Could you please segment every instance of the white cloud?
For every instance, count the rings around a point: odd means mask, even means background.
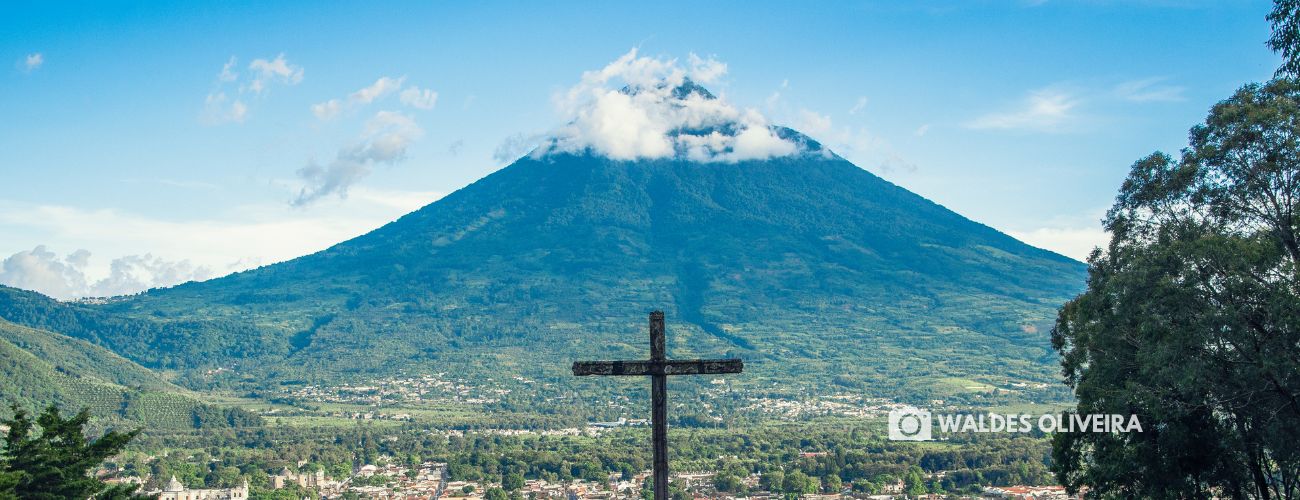
[[[590,151],[616,159],[683,157],[699,161],[736,161],[794,154],[799,149],[794,143],[778,137],[765,117],[756,110],[735,108],[724,100],[684,86],[688,78],[695,76],[716,80],[725,74],[726,66],[718,61],[692,57],[690,70],[684,69],[674,60],[638,56],[635,48],[602,69],[583,73],[581,82],[555,98],[556,106],[569,122],[549,135],[544,146],[536,150],[538,155],[554,151],[573,152]]]
[[[247,119],[250,108],[244,94],[252,92],[251,99],[255,100],[273,84],[295,85],[301,82],[303,77],[303,69],[288,62],[283,53],[272,60],[256,59],[248,65],[249,74],[243,75],[235,70],[238,66],[238,58],[233,55],[222,66],[210,91],[205,98],[203,107],[199,115],[200,122],[209,125],[228,123],[242,123]],[[241,76],[248,81],[240,85]]]
[[[1134,102],[1178,102],[1186,100],[1183,94],[1185,87],[1161,84],[1166,78],[1157,77],[1130,81],[1121,83],[1115,87],[1114,92],[1121,99]]]
[[[930,124],[923,124],[916,129],[912,134],[917,137],[921,137],[925,136],[928,132],[931,126]]]
[[[801,132],[805,133],[859,166],[878,173],[888,173],[899,170],[913,172],[918,169],[916,164],[906,159],[886,140],[870,132],[864,127],[843,126],[837,127],[829,115],[824,115],[808,109],[801,109],[794,120],[795,128]]]
[[[514,134],[505,138],[495,149],[493,153],[493,159],[499,164],[503,165],[514,161],[536,148],[540,141],[544,140],[544,136],[540,135],[536,135]]]
[[[311,110],[316,117],[321,120],[330,120],[337,116],[341,113],[343,106],[342,102],[337,99],[331,99],[328,101],[312,105]]]
[[[800,117],[796,127],[802,132],[814,136],[821,136],[831,131],[833,127],[832,119],[827,115],[822,115],[806,109],[800,110]]]
[[[358,90],[349,96],[350,101],[362,104],[368,104],[376,100],[392,93],[398,90],[404,82],[405,77],[394,78],[383,76],[371,85]]]
[[[274,60],[256,59],[249,64],[248,69],[253,72],[253,77],[251,82],[247,84],[247,89],[258,95],[268,89],[270,84],[277,83],[288,85],[296,85],[302,81],[304,73],[303,67],[292,65],[282,52]]]
[[[345,199],[350,187],[370,174],[372,165],[376,163],[393,163],[404,159],[408,146],[423,135],[423,131],[411,117],[397,112],[381,111],[368,121],[358,142],[340,149],[334,160],[324,165],[312,162],[297,171],[297,175],[305,184],[291,204],[295,206],[304,206],[324,197],[335,194]]]
[[[237,80],[239,75],[235,70],[237,63],[237,57],[232,55],[225,65],[224,64],[218,76],[218,82],[233,82]]]
[[[703,59],[691,52],[688,57],[688,61],[690,68],[688,76],[693,80],[699,83],[706,84],[716,83],[727,71],[727,65],[711,56],[707,59]]]
[[[1104,229],[1100,221],[1104,216],[1106,209],[1098,208],[1077,215],[1053,217],[1036,227],[1020,230],[1008,230],[1006,233],[1028,244],[1049,250],[1084,262],[1095,247],[1105,248],[1109,242],[1110,236]]]
[[[322,121],[333,119],[345,111],[367,105],[399,91],[407,78],[382,76],[372,84],[352,93],[344,99],[332,99],[311,106],[312,114]],[[431,89],[422,89],[416,86],[410,86],[400,92],[399,97],[401,103],[408,106],[425,110],[432,109],[436,103],[439,94]]]
[[[400,99],[403,104],[416,108],[426,110],[432,109],[436,104],[438,97],[438,93],[431,89],[422,89],[418,87],[411,86],[401,92]]]
[[[1078,99],[1071,94],[1060,90],[1042,89],[1031,93],[1026,97],[1018,108],[1010,111],[987,114],[967,123],[966,127],[974,129],[1015,129],[1037,131],[1051,131],[1056,129],[1064,122],[1072,117],[1071,112],[1078,104]]]
[[[61,258],[43,245],[38,245],[33,249],[14,253],[0,262],[0,284],[36,291],[58,299],[68,299],[90,296],[117,296],[162,286],[169,286],[189,281],[205,280],[213,277],[213,272],[205,266],[196,266],[185,260],[177,262],[169,261],[149,254],[139,255],[128,255],[111,260],[109,276],[94,281],[85,275],[91,255],[89,251],[81,249]]]
[[[764,101],[764,106],[770,111],[776,109],[781,103],[782,95],[780,91],[775,91],[767,97]]]
[[[24,73],[30,73],[40,68],[44,62],[44,58],[43,54],[38,52],[27,55],[24,59],[20,61],[20,66]]]
[[[35,290],[60,298],[109,295],[138,292],[151,287],[172,285],[191,279],[204,279],[310,254],[365,233],[442,197],[437,192],[381,190],[355,185],[347,198],[318,202],[312,211],[286,211],[282,203],[266,203],[235,207],[215,218],[177,220],[105,209],[91,209],[0,200],[0,233],[7,236],[0,244],[0,283]],[[94,255],[84,249],[61,257],[47,248],[93,248]],[[49,243],[32,249],[36,242]]]
[[[210,94],[206,97],[203,110],[200,117],[205,124],[241,123],[246,119],[248,112],[248,107],[240,98],[231,99],[224,92],[218,91]]]
[[[1105,248],[1109,241],[1109,234],[1099,225],[1095,227],[1046,227],[1025,231],[1011,231],[1007,233],[1012,236],[1035,247],[1043,248],[1080,261],[1085,261],[1094,248],[1100,247]]]
[[[866,106],[869,100],[864,96],[859,96],[854,105],[849,109],[849,114],[853,115],[862,111]]]

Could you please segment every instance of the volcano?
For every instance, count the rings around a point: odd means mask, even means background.
[[[1084,288],[1085,266],[972,221],[860,168],[795,130],[757,123],[740,114],[724,120],[687,120],[660,134],[670,150],[658,155],[626,155],[561,135],[497,172],[378,229],[315,254],[205,282],[190,283],[79,309],[81,316],[125,318],[151,325],[93,339],[147,366],[190,372],[234,365],[244,380],[306,382],[450,371],[469,377],[524,377],[563,381],[572,359],[622,359],[643,355],[642,320],[649,310],[666,310],[673,357],[744,357],[748,372],[745,383],[858,389],[915,395],[956,395],[973,386],[1022,387],[1054,381],[1056,369],[1047,334],[1058,306]],[[688,80],[657,93],[685,117],[717,98]],[[649,93],[631,86],[612,98],[634,103]],[[578,120],[568,126],[573,130],[601,130]]]

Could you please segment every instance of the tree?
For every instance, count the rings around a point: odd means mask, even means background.
[[[786,493],[794,495],[799,495],[816,493],[818,485],[816,481],[800,470],[796,470],[785,476],[782,489]]]
[[[522,474],[516,473],[511,473],[504,476],[502,480],[502,488],[510,492],[517,491],[523,488],[525,484],[525,480]]]
[[[821,482],[822,484],[822,492],[829,494],[835,494],[840,492],[843,488],[842,480],[838,475],[832,474],[828,474],[822,478]]]
[[[485,500],[508,500],[508,496],[504,489],[493,487],[487,489],[484,496]]]
[[[1228,497],[1300,498],[1300,391],[1300,143],[1300,82],[1278,79],[1265,84],[1246,85],[1233,96],[1213,107],[1205,123],[1192,128],[1189,145],[1178,160],[1158,152],[1135,163],[1104,223],[1112,236],[1105,252],[1095,250],[1090,258],[1088,290],[1062,307],[1051,338],[1061,355],[1065,380],[1078,397],[1078,413],[1137,415],[1144,432],[1054,434],[1052,469],[1060,483],[1073,491],[1086,485],[1098,496],[1143,497]]]
[[[136,485],[123,484],[110,486],[89,475],[90,471],[108,458],[117,454],[138,434],[138,430],[125,433],[111,431],[92,441],[86,439],[83,428],[90,418],[86,409],[67,419],[62,418],[57,407],[51,405],[33,422],[24,410],[14,405],[12,419],[3,422],[10,428],[0,455],[0,498],[35,499],[87,498],[106,499],[120,499],[135,498]],[[39,435],[33,435],[37,425],[40,429]]]
[[[785,475],[783,471],[779,469],[772,469],[762,474],[760,478],[760,486],[766,491],[774,493],[781,492],[784,484]]]
[[[733,474],[728,472],[718,473],[714,478],[714,485],[717,490],[721,492],[738,492],[742,489],[743,484],[740,478]]]
[[[1268,46],[1273,50],[1282,54],[1283,62],[1277,71],[1278,76],[1288,75],[1293,77],[1300,76],[1300,0],[1275,0],[1274,8],[1266,18],[1272,23],[1272,35],[1268,42]]]

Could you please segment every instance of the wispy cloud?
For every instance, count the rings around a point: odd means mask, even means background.
[[[1032,131],[1051,131],[1056,130],[1072,117],[1072,112],[1078,105],[1079,99],[1071,93],[1057,89],[1042,89],[1030,93],[1012,110],[990,113],[965,123],[968,128],[980,130],[997,129],[1012,129]]]
[[[310,109],[315,117],[323,121],[332,119],[337,117],[345,111],[356,109],[375,102],[400,90],[399,99],[402,104],[418,109],[425,110],[432,109],[437,101],[438,93],[431,89],[423,89],[417,86],[410,86],[402,90],[406,77],[397,77],[381,76],[372,84],[358,90],[341,99],[336,98],[312,105]]]
[[[721,77],[725,75],[728,69],[726,64],[712,56],[707,59],[702,58],[694,53],[690,53],[688,57],[691,78],[701,84],[709,84],[716,83]]]
[[[886,140],[863,127],[845,126],[836,126],[832,117],[806,109],[801,109],[793,121],[795,128],[817,140],[837,153],[851,160],[861,167],[883,174],[899,171],[914,172],[918,170],[918,166],[913,162],[905,158]]]
[[[26,73],[30,73],[40,68],[44,63],[44,55],[38,52],[30,54],[19,60],[17,65],[22,72]]]
[[[1037,227],[1030,226],[1020,230],[1007,230],[1007,234],[1031,245],[1053,251],[1080,261],[1085,261],[1095,247],[1105,248],[1109,241],[1110,235],[1105,230],[1100,222],[1106,211],[1103,207],[1075,215],[1053,217],[1043,222]]]
[[[203,123],[212,125],[224,123],[243,123],[248,116],[248,106],[239,98],[231,98],[221,90],[207,95],[200,117]]]
[[[281,53],[275,58],[270,60],[261,58],[253,60],[249,65],[248,69],[254,74],[246,88],[251,92],[259,94],[267,90],[272,83],[279,83],[285,85],[297,85],[303,80],[304,70],[301,66],[293,65],[285,58],[285,54]]]
[[[203,124],[213,125],[228,123],[242,123],[249,117],[250,101],[245,97],[255,100],[268,91],[274,83],[289,86],[296,85],[302,81],[304,73],[303,68],[289,62],[282,53],[273,59],[258,58],[252,61],[247,67],[247,73],[241,73],[238,68],[238,57],[233,55],[223,64],[214,81],[213,87],[206,96],[198,118]]]
[[[339,150],[334,160],[324,165],[312,162],[297,171],[297,175],[305,184],[291,202],[292,206],[304,206],[330,195],[346,198],[350,187],[370,174],[373,165],[377,163],[395,163],[405,158],[407,148],[423,135],[423,129],[409,116],[397,112],[381,111],[367,122],[364,131],[358,141]]]
[[[218,82],[233,82],[238,79],[239,75],[236,70],[236,66],[238,61],[237,57],[232,55],[223,66],[217,78]]]
[[[493,152],[493,159],[497,164],[504,165],[514,161],[536,148],[541,141],[545,139],[543,134],[525,134],[519,133],[508,136],[500,142]]]
[[[431,89],[422,89],[418,87],[411,86],[401,92],[400,99],[403,104],[419,109],[428,110],[435,107],[438,97],[438,93]]]
[[[864,96],[859,96],[854,105],[848,111],[850,115],[854,115],[862,111],[866,107],[868,103],[868,99]]]
[[[1186,100],[1183,94],[1185,88],[1181,86],[1163,84],[1167,79],[1163,77],[1154,77],[1144,79],[1128,81],[1115,85],[1114,94],[1124,100],[1135,102],[1178,102]]]

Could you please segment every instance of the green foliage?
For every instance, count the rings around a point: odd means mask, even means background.
[[[842,479],[836,474],[822,476],[821,482],[822,492],[829,494],[835,494],[840,492],[843,487]]]
[[[811,494],[816,493],[818,488],[818,482],[800,470],[796,470],[785,476],[782,485],[782,491],[786,493],[798,495]]]
[[[1250,84],[1213,108],[1204,124],[1191,129],[1191,143],[1178,161],[1160,152],[1136,162],[1105,222],[1113,237],[1106,251],[1091,257],[1087,292],[1062,307],[1052,342],[1061,353],[1065,377],[1077,394],[1079,413],[1138,414],[1144,433],[1062,433],[1055,435],[1053,467],[1061,483],[1072,489],[1088,486],[1095,495],[1128,497],[1229,497],[1296,498],[1300,491],[1300,362],[1300,182],[1300,82],[1276,79],[1265,84]]]
[[[99,498],[108,499],[135,498],[134,492],[138,486],[125,484],[110,486],[87,474],[106,459],[117,454],[138,434],[139,430],[126,433],[111,431],[94,440],[88,440],[83,432],[90,415],[84,410],[70,418],[62,419],[57,408],[51,405],[33,422],[23,409],[13,407],[14,417],[3,422],[9,429],[0,458],[0,497],[40,500]]]
[[[728,472],[721,472],[714,476],[714,485],[717,490],[721,492],[741,492],[743,489],[743,484],[740,477]]]
[[[504,476],[502,480],[502,487],[505,491],[514,492],[522,489],[525,485],[525,479],[523,475],[519,473],[509,473]]]
[[[1286,76],[1295,77],[1300,76],[1300,0],[1274,0],[1274,8],[1267,18],[1272,23],[1272,34],[1268,42],[1269,47],[1283,56],[1283,62],[1276,72],[1277,76]]]
[[[763,473],[760,477],[760,486],[765,490],[774,492],[781,491],[784,485],[785,477],[784,471],[778,468],[776,468]]]
[[[65,408],[85,408],[97,419],[96,426],[129,423],[155,428],[206,428],[256,424],[261,419],[244,411],[214,407],[203,403],[189,391],[171,384],[149,370],[97,346],[56,333],[23,327],[0,319],[0,397],[30,411],[53,404]],[[7,413],[0,411],[0,418]]]

